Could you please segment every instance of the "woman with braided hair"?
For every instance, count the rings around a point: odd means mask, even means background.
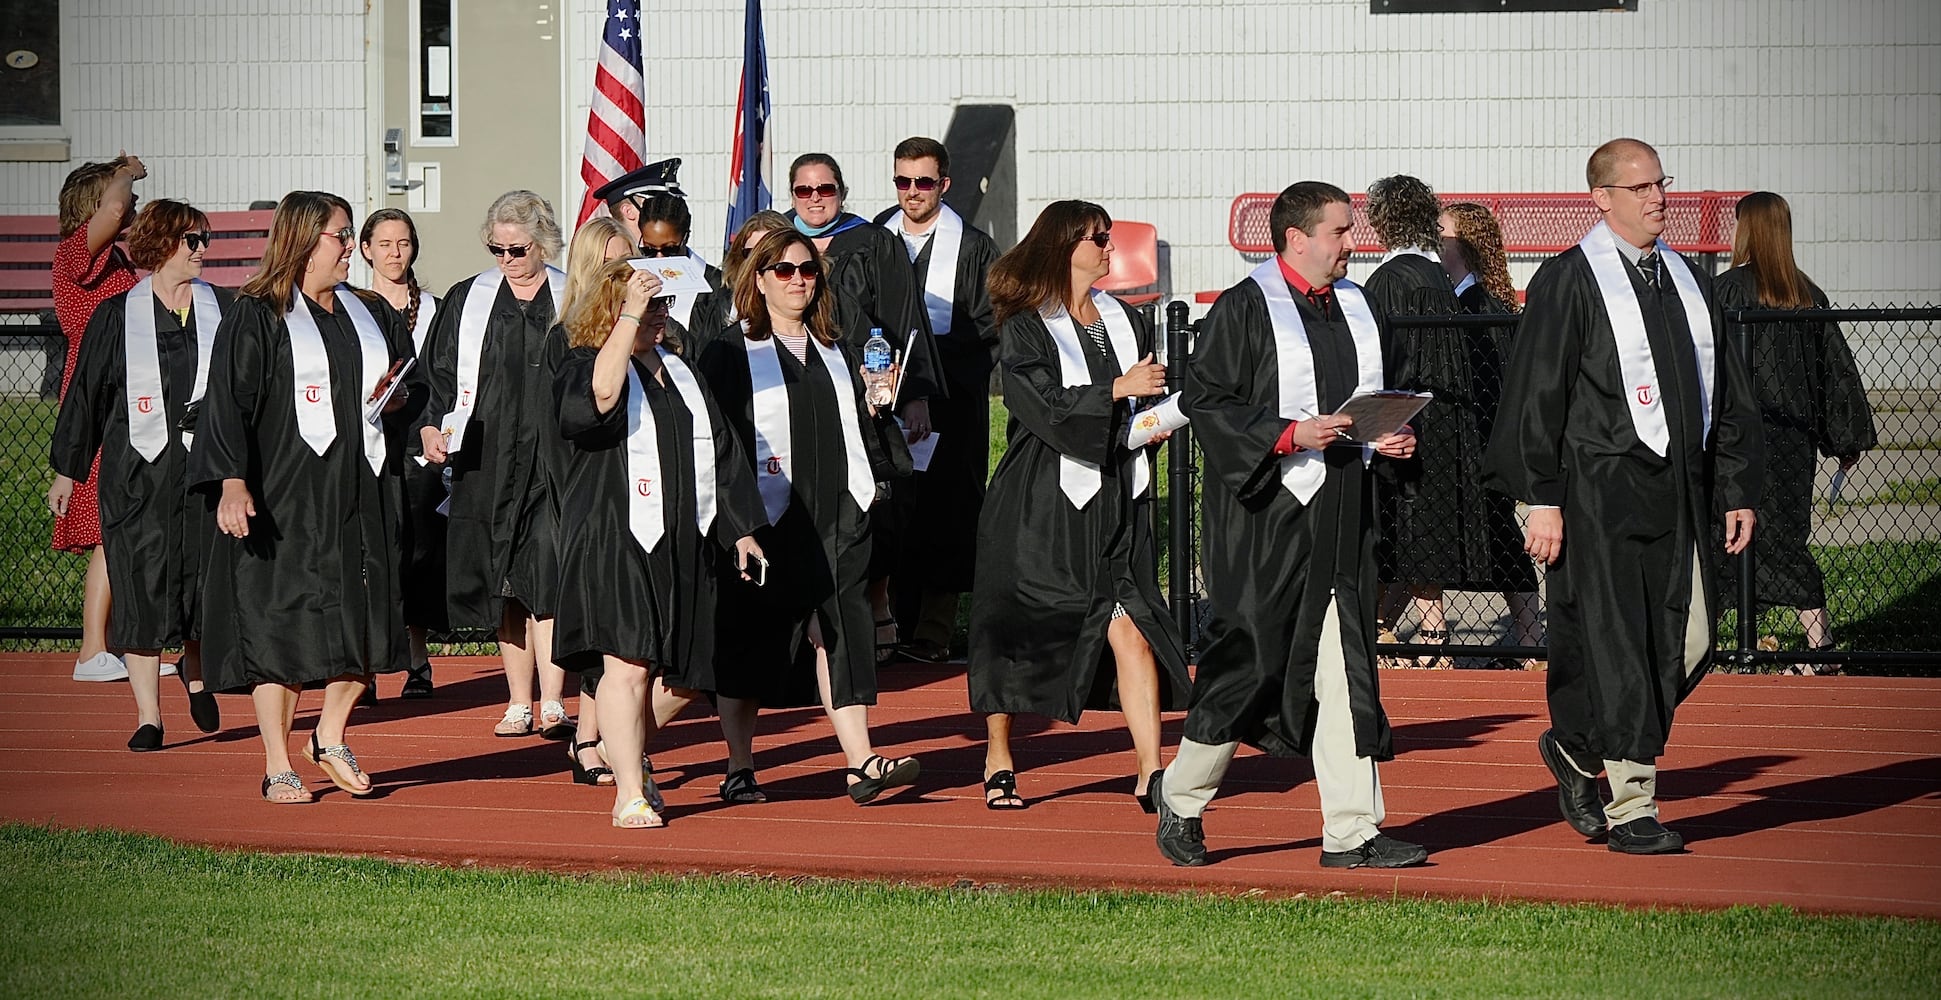
[[[404,614],[410,637],[411,664],[401,693],[404,698],[431,698],[433,685],[425,638],[427,630],[442,631],[448,627],[445,609],[445,518],[436,511],[447,497],[442,467],[409,463],[403,476],[406,502],[402,556]],[[417,352],[423,352],[439,299],[421,287],[413,271],[420,247],[414,220],[406,211],[386,207],[370,214],[359,232],[359,251],[372,270],[371,289],[403,316]],[[366,702],[375,701],[376,687],[367,688]]]

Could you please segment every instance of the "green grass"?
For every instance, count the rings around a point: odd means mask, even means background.
[[[35,399],[0,398],[0,582],[0,622],[10,626],[78,626],[86,557],[50,550],[52,518],[47,512],[45,496],[54,476],[47,455],[58,407],[56,403]]]
[[[1849,546],[1809,546],[1823,573],[1830,621],[1836,643],[1841,649],[1890,650],[1933,649],[1934,622],[1941,619],[1941,540],[1877,541]],[[1778,636],[1783,649],[1805,648],[1803,632],[1794,609],[1776,608],[1762,612],[1757,634]],[[1736,635],[1737,612],[1729,609],[1721,618],[1719,632],[1721,645],[1731,646]],[[1869,672],[1864,668],[1852,668],[1850,672]],[[1735,595],[1725,594],[1723,600],[1732,601]]]
[[[1914,505],[1941,505],[1941,477],[1930,477],[1922,479],[1891,481],[1873,495],[1856,500],[1852,506],[1867,506],[1891,504]]]
[[[928,888],[817,880],[609,875],[577,877],[308,856],[221,853],[118,832],[67,833],[14,825],[0,828],[0,874],[11,891],[0,925],[0,996],[493,996],[976,997],[1608,996],[1747,997],[1941,994],[1941,924],[1896,919],[1805,916],[1780,908],[1696,912],[1569,905],[1328,898],[1271,900],[1245,897]]]

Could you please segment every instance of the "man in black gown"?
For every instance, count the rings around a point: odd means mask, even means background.
[[[1657,821],[1655,761],[1664,751],[1675,709],[1711,666],[1716,551],[1707,524],[1715,498],[1725,512],[1726,553],[1741,552],[1751,539],[1764,471],[1758,413],[1739,354],[1714,338],[1710,278],[1661,243],[1668,178],[1654,149],[1636,139],[1615,139],[1593,152],[1586,171],[1592,198],[1604,219],[1578,246],[1545,263],[1533,276],[1485,466],[1485,485],[1530,504],[1525,550],[1548,565],[1550,729],[1539,738],[1539,751],[1559,784],[1561,811],[1574,829],[1591,839],[1608,833],[1610,851],[1635,854],[1679,853],[1684,840]],[[1607,773],[1613,801],[1602,803],[1595,778]]]
[[[1206,318],[1182,399],[1204,449],[1207,472],[1202,563],[1214,612],[1178,754],[1153,785],[1160,851],[1177,865],[1206,864],[1201,818],[1241,742],[1275,755],[1312,757],[1323,817],[1323,867],[1401,867],[1424,862],[1428,851],[1380,833],[1383,805],[1376,763],[1393,757],[1389,725],[1380,705],[1374,654],[1376,515],[1372,479],[1412,467],[1415,439],[1410,429],[1360,428],[1333,413],[1354,393],[1381,389],[1407,373],[1389,370],[1385,319],[1364,293],[1345,279],[1352,223],[1349,196],[1334,185],[1309,181],[1290,186],[1275,201],[1269,217],[1277,254],[1220,297]]]
[[[895,571],[897,615],[910,624],[903,652],[912,659],[934,663],[948,658],[960,594],[971,589],[978,523],[989,472],[989,384],[1000,339],[986,286],[987,272],[999,253],[991,237],[967,223],[942,201],[951,184],[948,151],[935,139],[914,136],[897,145],[894,155],[898,207],[882,211],[874,221],[902,239],[910,259],[916,288],[923,300],[922,316],[939,361],[948,396],[932,399],[930,414],[938,440],[928,468],[913,475],[914,503],[909,507],[900,560]]]

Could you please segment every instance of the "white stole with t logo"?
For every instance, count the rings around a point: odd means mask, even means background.
[[[142,278],[126,297],[124,322],[125,402],[131,447],[148,462],[155,462],[167,447],[169,433],[156,335],[152,275]],[[205,392],[211,355],[221,317],[219,302],[211,285],[195,278],[190,283],[197,352],[196,373],[187,403],[199,402]],[[181,435],[184,448],[192,447],[192,435],[186,431]]]
[[[1668,454],[1669,433],[1655,361],[1645,330],[1642,311],[1616,244],[1616,235],[1602,221],[1579,243],[1593,271],[1609,319],[1632,422],[1640,441],[1661,457]],[[1702,420],[1700,447],[1708,441],[1712,422],[1714,342],[1709,310],[1693,275],[1683,259],[1660,240],[1654,244],[1666,275],[1670,275],[1685,313],[1696,360]]]

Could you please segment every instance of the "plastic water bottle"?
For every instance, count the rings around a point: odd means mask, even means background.
[[[872,328],[870,337],[865,346],[863,364],[867,385],[867,400],[871,405],[884,406],[892,402],[893,392],[889,372],[894,363],[894,348],[883,336],[880,328]]]

